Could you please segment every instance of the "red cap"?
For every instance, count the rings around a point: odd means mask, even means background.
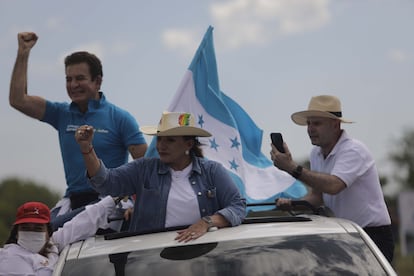
[[[13,225],[19,224],[26,223],[49,223],[50,221],[50,211],[48,207],[44,204],[40,202],[27,202],[19,207],[17,211],[16,220]]]

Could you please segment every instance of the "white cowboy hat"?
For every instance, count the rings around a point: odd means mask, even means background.
[[[191,113],[183,112],[163,112],[158,126],[144,126],[139,129],[145,134],[156,136],[189,136],[208,137],[212,136],[209,132],[195,126],[195,122],[194,117]]]
[[[307,125],[307,119],[310,117],[323,117],[328,118],[337,119],[344,123],[354,123],[342,117],[342,112],[340,100],[337,97],[328,95],[321,95],[319,96],[312,97],[308,106],[308,110],[294,113],[291,115],[291,119],[298,125]]]

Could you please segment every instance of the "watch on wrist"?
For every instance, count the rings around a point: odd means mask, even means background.
[[[303,169],[303,167],[299,165],[292,171],[291,175],[295,178],[297,179],[298,178],[301,176]]]
[[[214,227],[213,222],[210,216],[205,216],[201,218],[202,220],[208,224],[208,228]]]
[[[218,227],[214,226],[212,219],[210,216],[205,216],[201,218],[202,220],[208,224],[208,228],[207,231],[210,232],[218,230]]]

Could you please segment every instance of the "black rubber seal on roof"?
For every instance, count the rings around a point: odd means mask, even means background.
[[[172,260],[187,260],[202,256],[202,255],[206,254],[216,248],[218,243],[206,243],[204,244],[200,244],[180,246],[170,247],[165,248],[161,251],[160,256],[165,259]]]

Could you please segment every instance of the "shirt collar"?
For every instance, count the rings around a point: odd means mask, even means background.
[[[192,156],[192,167],[191,171],[196,173],[201,174],[201,167],[200,163],[202,159],[203,158],[196,157],[193,153]],[[159,162],[160,166],[159,167],[158,173],[161,174],[165,174],[169,172],[170,168],[170,167],[165,164],[161,162]]]
[[[106,98],[103,92],[99,91],[99,98],[98,100],[94,99],[90,99],[88,103],[88,112],[94,111],[98,109],[106,103]],[[76,103],[72,102],[71,102],[70,106],[70,110],[73,111],[79,111],[78,105]]]
[[[351,138],[349,136],[344,129],[343,129],[340,137],[334,147],[325,159],[329,158],[331,156],[335,155],[338,150],[339,146],[347,140]],[[322,151],[320,147],[319,148],[318,155],[322,155]]]

